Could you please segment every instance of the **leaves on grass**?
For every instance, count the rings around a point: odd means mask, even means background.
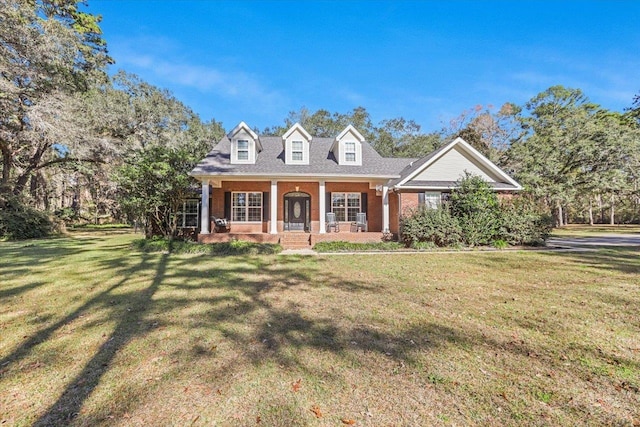
[[[355,424],[355,420],[351,419],[350,419],[345,418],[341,419],[342,423],[348,425],[353,425]]]
[[[292,388],[293,392],[298,392],[300,390],[301,384],[301,379],[299,379],[293,383]]]
[[[322,418],[323,415],[318,405],[313,405],[310,410],[313,412],[317,419],[318,418]]]

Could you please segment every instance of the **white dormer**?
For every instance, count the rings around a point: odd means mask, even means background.
[[[256,133],[244,122],[240,122],[228,135],[231,145],[231,151],[230,164],[253,164],[256,162],[257,154],[262,150],[262,146]]]
[[[347,165],[362,166],[362,144],[366,139],[351,125],[349,125],[337,136],[331,148],[331,150],[340,165]]]
[[[313,137],[298,123],[296,123],[282,136],[283,142],[283,146],[285,153],[285,164],[292,164],[309,165],[309,160],[310,144]]]

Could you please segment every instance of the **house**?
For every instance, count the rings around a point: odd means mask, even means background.
[[[279,242],[285,245],[311,245],[325,240],[379,241],[386,235],[397,235],[402,213],[421,204],[436,207],[466,171],[481,176],[499,192],[512,192],[521,189],[519,184],[461,138],[457,138],[422,159],[382,158],[351,124],[333,138],[322,138],[311,135],[297,122],[282,137],[260,136],[242,121],[212,149],[190,174],[202,183],[201,200],[189,202],[192,212],[194,204],[200,204],[200,229],[198,241],[207,243],[235,238],[261,242]],[[231,227],[223,233],[217,232],[213,218],[227,218]],[[358,212],[366,214],[367,224],[365,233],[354,227]],[[339,226],[328,228],[327,213],[333,213]]]

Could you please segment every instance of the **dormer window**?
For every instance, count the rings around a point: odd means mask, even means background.
[[[343,165],[358,166],[362,165],[362,145],[365,141],[365,138],[351,125],[349,125],[337,136],[330,149],[333,153],[339,165]]]
[[[232,130],[228,135],[230,142],[230,153],[231,155],[230,164],[255,164],[258,154],[258,153],[262,151],[262,146],[258,136],[246,123],[242,122]]]
[[[292,160],[295,161],[303,161],[304,158],[303,153],[303,142],[301,141],[292,141],[291,149],[292,151]]]
[[[249,141],[247,140],[238,140],[237,143],[237,159],[240,160],[245,160],[243,161],[249,160]]]
[[[345,145],[345,161],[348,162],[355,162],[356,160],[356,143],[354,142],[346,142]]]
[[[282,136],[283,144],[283,148],[285,153],[284,159],[286,164],[304,165],[309,165],[309,155],[312,138],[310,134],[298,123],[296,123]]]

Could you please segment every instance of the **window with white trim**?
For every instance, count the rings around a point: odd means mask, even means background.
[[[331,210],[336,216],[336,221],[356,221],[356,214],[361,212],[361,193],[331,193]]]
[[[303,159],[303,142],[301,141],[292,141],[291,144],[291,152],[292,158],[291,156],[292,161],[302,161]]]
[[[200,200],[198,199],[186,199],[183,203],[180,211],[176,213],[178,221],[177,222],[179,228],[183,228],[198,227],[198,216],[199,212]]]
[[[345,148],[345,161],[348,162],[355,162],[356,160],[356,143],[354,142],[345,142],[344,146]]]
[[[237,143],[237,159],[240,160],[249,160],[249,141],[247,140],[238,140]]]
[[[438,208],[441,204],[441,193],[439,192],[425,192],[424,194],[425,206],[426,208],[431,209],[438,209]]]
[[[260,192],[232,192],[232,221],[239,222],[262,222],[262,198],[263,194]]]

